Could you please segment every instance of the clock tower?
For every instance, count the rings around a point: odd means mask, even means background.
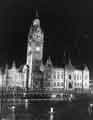
[[[34,19],[29,31],[28,38],[27,54],[27,59],[26,63],[29,67],[28,82],[28,87],[34,89],[34,87],[37,87],[38,89],[39,85],[39,81],[38,81],[40,74],[39,76],[40,70],[40,66],[42,62],[43,54],[43,47],[44,35],[41,28],[40,23],[40,22],[39,18],[36,18]]]

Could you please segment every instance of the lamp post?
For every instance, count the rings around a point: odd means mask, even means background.
[[[15,103],[16,105],[15,101],[16,103],[15,98],[15,88],[14,86],[13,93],[13,106],[11,107],[12,113],[12,120],[15,120]]]
[[[89,115],[90,117],[93,111],[93,104],[91,103],[90,105],[89,103],[88,110]]]
[[[49,120],[53,120],[54,118],[54,112],[55,114],[54,109],[55,108],[51,107],[49,113],[50,115]]]
[[[11,108],[12,114],[12,120],[15,120],[15,108],[14,104]]]
[[[25,108],[27,111],[28,107],[28,99],[26,97],[25,102]]]

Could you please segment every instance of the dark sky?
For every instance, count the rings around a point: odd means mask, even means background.
[[[61,65],[63,60],[64,49],[66,51],[67,55],[71,56],[72,62],[74,64],[88,64],[91,69],[92,69],[93,65],[93,53],[92,55],[93,48],[92,41],[93,41],[92,37],[93,21],[93,2],[88,0],[1,0],[0,3],[0,64],[4,64],[6,63],[11,64],[12,60],[15,60],[18,65],[23,64],[25,63],[26,55],[27,37],[29,30],[29,28],[35,15],[36,9],[38,10],[41,22],[41,25],[43,30],[45,34],[45,39],[44,58],[45,60],[48,55],[52,56],[53,63]]]

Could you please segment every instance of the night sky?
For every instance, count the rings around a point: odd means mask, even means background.
[[[93,25],[93,3],[92,1],[84,0],[1,0],[0,3],[0,64],[2,65],[6,63],[7,63],[11,66],[12,61],[15,60],[17,65],[25,64],[26,58],[27,37],[31,23],[35,16],[36,10],[38,10],[39,16],[41,21],[41,25],[43,30],[45,34],[44,61],[46,60],[48,56],[52,56],[53,64],[58,65],[56,64],[61,65],[63,61],[64,50],[65,52],[66,50],[66,57],[70,56],[71,60],[72,60],[72,64],[76,65],[87,64],[91,70],[92,72],[93,66],[93,55],[92,50],[93,52],[93,46],[92,41],[93,41],[92,37]]]

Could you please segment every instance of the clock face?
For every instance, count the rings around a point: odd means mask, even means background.
[[[38,45],[36,48],[37,53],[38,52],[40,51],[40,47]]]
[[[34,33],[33,35],[33,39],[37,40],[41,40],[41,34],[39,33]]]

